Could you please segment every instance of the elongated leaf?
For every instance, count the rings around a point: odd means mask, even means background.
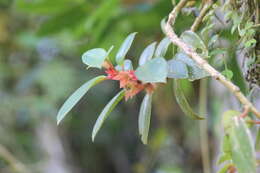
[[[173,59],[169,61],[168,62],[168,73],[167,77],[170,78],[184,79],[189,77],[187,65],[181,61]]]
[[[146,94],[142,102],[139,114],[139,119],[138,123],[139,127],[139,134],[141,135],[141,139],[144,144],[147,144],[147,140],[149,131],[150,121],[151,114],[152,100],[152,94]]]
[[[100,48],[97,48],[89,50],[82,55],[82,59],[83,63],[89,66],[90,67],[92,67],[101,68],[108,54],[107,53],[105,49]]]
[[[181,87],[180,86],[179,80],[177,79],[175,79],[174,82],[174,91],[176,98],[177,102],[182,110],[185,114],[186,115],[194,119],[196,119],[201,120],[205,118],[201,117],[194,112],[188,102],[185,96]]]
[[[226,69],[220,73],[225,76],[227,79],[231,80],[233,76],[233,72],[230,70],[229,69]]]
[[[174,58],[179,61],[181,61],[186,64],[188,69],[189,75],[188,79],[192,81],[195,80],[203,78],[209,76],[209,74],[198,66],[196,62],[193,60],[187,55],[184,53],[180,52],[176,54]]]
[[[154,42],[152,43],[145,48],[141,55],[139,59],[139,64],[140,66],[143,65],[149,60],[153,57],[154,52],[156,44],[156,42]]]
[[[231,160],[231,154],[223,153],[219,158],[217,162],[218,166],[219,165],[227,161]]]
[[[138,79],[145,83],[154,83],[161,82],[165,83],[166,81],[168,69],[168,66],[166,61],[164,58],[158,57],[160,58],[155,58],[149,61],[143,65],[138,67],[135,73]]]
[[[156,49],[155,53],[155,57],[164,57],[166,53],[168,48],[171,43],[170,39],[167,37],[165,37],[165,38],[161,40]]]
[[[232,125],[234,120],[232,119],[236,116],[238,116],[242,113],[235,110],[229,110],[225,112],[224,112],[222,116],[222,124],[224,128],[225,133],[228,134]],[[228,138],[227,136],[223,138],[223,140],[227,140],[224,138]]]
[[[233,164],[229,163],[225,164],[217,173],[227,173],[228,169],[232,166],[235,166]]]
[[[57,124],[58,124],[63,120],[66,115],[78,102],[87,92],[89,89],[102,81],[106,79],[106,77],[104,76],[99,76],[92,79],[84,84],[73,93],[65,102],[60,109],[57,115]]]
[[[231,147],[232,147],[230,143],[229,135],[225,134],[223,137],[221,147],[223,153],[231,155]]]
[[[207,48],[202,40],[195,32],[190,31],[186,31],[182,33],[181,38],[184,42],[190,45],[194,48],[201,48],[203,50],[207,50]]]
[[[165,27],[166,25],[167,20],[166,22],[167,18],[166,17],[162,19],[160,23],[161,28],[162,32],[166,35]]]
[[[187,31],[183,32],[181,36],[180,36],[183,41],[188,44],[192,46],[191,47],[195,49],[195,50],[199,49],[203,52],[199,53],[205,58],[208,58],[208,51],[206,46],[203,41],[195,32],[190,31]]]
[[[129,70],[133,70],[132,61],[127,59],[124,61],[124,70],[127,70],[125,71]]]
[[[125,70],[125,71],[129,70],[133,70],[132,61],[128,59],[124,60],[124,61],[123,65],[118,65],[114,68],[116,68],[116,70],[120,71]]]
[[[127,53],[131,46],[136,34],[136,32],[132,33],[129,35],[127,37],[124,41],[119,50],[116,56],[116,62],[120,65],[122,64]]]
[[[238,117],[234,117],[233,119],[233,123],[231,127],[230,134],[230,141],[232,148],[232,158],[233,162],[239,173],[256,173],[256,158],[255,153],[252,136],[251,136],[250,132],[245,123],[244,120]]]
[[[219,38],[219,35],[215,34],[217,35],[214,35],[214,36],[210,38],[208,45],[210,47],[212,47],[216,42]]]
[[[95,137],[102,126],[104,122],[107,118],[110,113],[112,112],[115,107],[123,98],[125,94],[125,91],[123,90],[119,92],[105,107],[100,114],[94,126],[92,133],[92,141],[94,141]]]

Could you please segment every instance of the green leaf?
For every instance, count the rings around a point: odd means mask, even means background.
[[[131,33],[130,36],[129,34],[122,44],[118,52],[117,53],[116,58],[116,62],[120,65],[122,64],[127,53],[131,46],[136,34],[136,32],[133,32],[135,33]]]
[[[83,63],[89,66],[90,67],[92,67],[101,68],[108,54],[107,54],[106,50],[105,50],[101,48],[97,48],[89,50],[82,55],[82,59]]]
[[[176,98],[177,102],[182,110],[185,114],[186,115],[194,119],[196,119],[200,120],[204,119],[204,118],[195,113],[192,109],[187,100],[181,87],[180,86],[180,81],[177,79],[175,79],[174,82],[174,91]]]
[[[127,59],[127,60],[124,61],[124,65],[122,66],[124,66],[124,70],[127,70],[125,71],[129,70],[133,70],[132,61]]]
[[[111,100],[110,101],[105,107],[100,114],[98,118],[99,119],[97,119],[92,132],[92,141],[94,142],[95,137],[102,126],[104,122],[107,118],[110,113],[112,112],[115,107],[123,98],[125,94],[125,91],[123,90],[121,91]]]
[[[195,32],[189,31],[185,31],[185,33],[184,31],[180,37],[183,41],[189,45],[194,49],[196,50],[201,49],[202,53],[200,54],[205,57],[203,58],[208,58],[208,53],[207,48],[203,41]]]
[[[231,70],[225,69],[226,70],[222,71],[222,73],[227,79],[231,80],[233,76],[233,72]]]
[[[161,40],[156,49],[155,53],[155,57],[164,57],[170,44],[171,44],[171,40],[167,37],[165,37],[165,38]]]
[[[184,79],[189,77],[187,65],[181,61],[173,59],[169,61],[168,62],[168,73],[167,77],[170,78],[175,78]]]
[[[106,76],[99,76],[92,79],[84,84],[73,93],[65,102],[60,109],[57,115],[57,124],[58,124],[63,120],[66,115],[78,102],[87,92],[89,89],[102,81],[106,79]]]
[[[217,35],[214,35],[214,36],[210,38],[208,45],[210,47],[212,47],[219,38],[219,35],[215,34]]]
[[[229,135],[225,134],[223,137],[221,147],[222,151],[226,154],[231,154],[231,147],[229,137]]]
[[[230,163],[227,164],[226,164],[216,173],[227,173],[228,169],[232,166],[234,165]]]
[[[219,158],[217,162],[218,166],[219,165],[227,161],[231,160],[231,155],[226,153],[223,153]]]
[[[230,141],[232,148],[232,158],[233,162],[239,173],[256,173],[256,158],[255,153],[252,136],[251,136],[250,132],[245,123],[244,120],[238,117],[234,117],[230,132]]]
[[[139,127],[139,134],[141,135],[141,139],[143,143],[143,144],[147,144],[148,135],[149,131],[150,121],[151,114],[152,100],[152,94],[146,94],[142,102],[139,114],[139,119],[138,123]]]
[[[233,118],[236,116],[239,116],[241,113],[237,111],[233,110],[229,110],[225,112],[224,112],[222,116],[222,124],[224,128],[224,131],[227,133],[229,133],[229,131],[233,122]]]
[[[139,59],[139,66],[143,65],[148,61],[151,59],[152,59],[154,52],[156,44],[156,42],[154,42],[152,43],[145,48],[141,55]]]
[[[204,26],[200,33],[201,38],[203,38],[204,42],[207,43],[208,43],[210,38],[209,37],[210,34],[208,33],[211,31],[215,24],[208,24],[210,25],[206,25],[205,28]]]
[[[120,71],[124,70],[125,71],[129,70],[133,70],[132,61],[127,59],[125,60],[124,61],[123,65],[118,65],[114,68],[116,68],[116,70]]]
[[[209,53],[209,56],[214,56],[220,54],[224,54],[228,51],[225,49],[217,48],[213,50]]]
[[[248,48],[256,44],[257,41],[254,39],[252,39],[248,41],[245,43],[245,48]]]
[[[166,22],[167,18],[166,17],[162,19],[160,23],[161,28],[162,32],[166,35],[165,26],[166,28],[166,24],[167,20]]]
[[[186,64],[188,69],[189,74],[189,78],[188,79],[192,81],[195,80],[203,78],[209,76],[209,74],[198,66],[196,62],[193,60],[187,55],[184,53],[180,52],[176,54],[174,58],[176,58],[174,59],[182,62]]]
[[[135,70],[135,75],[136,75],[138,79],[145,83],[154,83],[161,82],[165,83],[166,82],[168,67],[166,60],[163,58],[160,57],[152,59],[143,65],[138,67],[136,71]]]

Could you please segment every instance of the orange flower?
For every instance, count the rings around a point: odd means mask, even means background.
[[[149,84],[144,84],[140,81],[139,81],[134,73],[134,70],[120,71],[118,71],[110,64],[105,67],[106,68],[107,66],[107,70],[105,71],[107,74],[107,78],[112,80],[116,80],[120,82],[120,88],[124,88],[126,91],[125,95],[125,99],[127,100],[130,98],[131,98],[137,94],[141,91],[145,89],[146,91],[146,92],[150,93],[154,91],[155,87],[155,85],[153,84],[147,83]]]

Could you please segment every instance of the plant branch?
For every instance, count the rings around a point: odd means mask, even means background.
[[[242,93],[239,88],[230,81],[228,80],[205,60],[199,55],[188,45],[179,38],[173,30],[172,27],[179,12],[184,6],[188,0],[181,0],[171,12],[168,17],[168,20],[166,24],[165,29],[166,34],[172,42],[174,44],[181,48],[184,52],[198,64],[203,70],[207,71],[210,75],[221,83],[234,94],[239,101],[245,106],[247,106],[259,119],[260,117],[260,113],[253,105]]]
[[[198,28],[207,12],[209,10],[213,3],[213,1],[208,1],[210,2],[206,3],[205,4],[200,12],[199,16],[196,18],[192,26],[191,27],[191,31],[195,32]]]
[[[15,172],[20,173],[27,173],[29,172],[25,165],[23,164],[14,157],[4,146],[0,144],[0,157],[4,159],[10,166]]]

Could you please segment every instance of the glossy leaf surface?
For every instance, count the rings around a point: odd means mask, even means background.
[[[97,119],[92,132],[92,141],[94,141],[95,137],[102,126],[104,122],[115,107],[123,98],[125,94],[125,91],[123,90],[121,91],[111,100],[110,101],[105,107],[100,114],[98,118],[99,119]]]
[[[204,118],[195,113],[192,109],[188,102],[180,85],[180,81],[177,79],[175,79],[174,82],[174,93],[176,97],[177,102],[182,110],[185,114],[186,115],[194,119],[196,119],[200,120],[204,119]]]
[[[138,79],[145,83],[161,83],[159,82],[165,83],[166,81],[168,70],[168,66],[166,61],[164,58],[158,57],[160,58],[155,58],[149,61],[143,65],[138,67],[135,73]]]
[[[150,123],[151,112],[152,104],[152,94],[146,94],[142,102],[139,114],[139,119],[138,123],[139,129],[139,134],[141,135],[141,139],[144,144],[147,144],[148,135],[149,131]]]
[[[65,102],[60,109],[57,115],[57,124],[58,124],[63,120],[66,115],[78,102],[87,92],[90,88],[101,82],[107,78],[104,76],[99,76],[92,79],[84,84],[73,93]]]

